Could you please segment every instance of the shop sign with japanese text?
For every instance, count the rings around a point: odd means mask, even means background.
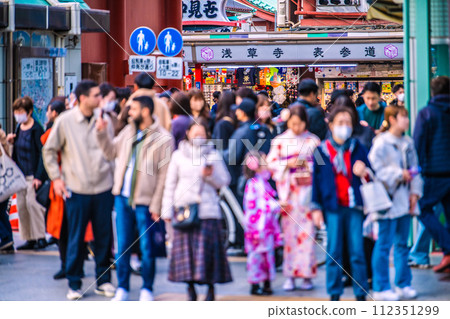
[[[157,78],[162,79],[182,79],[183,75],[183,59],[174,57],[158,57],[157,62]]]
[[[129,57],[129,72],[130,74],[134,72],[155,72],[156,70],[156,60],[155,56],[143,56],[133,55]]]
[[[284,44],[226,45],[195,45],[195,57],[191,56],[185,56],[185,61],[189,62],[206,63],[254,63],[269,62],[273,63],[306,62],[310,63],[315,62],[318,64],[329,61],[350,63],[356,61],[403,60],[403,47],[402,43],[355,43],[323,44],[308,44],[288,43]],[[185,47],[185,53],[192,48]]]
[[[183,0],[182,2],[183,22],[189,21],[204,22],[229,22],[225,10],[226,0]]]

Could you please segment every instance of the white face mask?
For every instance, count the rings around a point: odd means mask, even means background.
[[[404,102],[405,94],[404,93],[400,93],[397,98],[399,100],[397,101]]]
[[[15,119],[18,124],[21,124],[27,121],[28,117],[26,113],[21,113],[17,114],[14,114]]]
[[[202,145],[206,144],[207,139],[203,137],[197,137],[193,139],[192,138],[192,143],[194,147],[200,147]]]
[[[111,112],[115,109],[116,103],[115,101],[109,101],[111,102],[107,102],[103,107],[103,110],[106,112]]]
[[[352,128],[348,126],[344,125],[340,126],[334,126],[333,131],[333,136],[338,139],[345,141],[347,141],[350,137],[352,134]]]

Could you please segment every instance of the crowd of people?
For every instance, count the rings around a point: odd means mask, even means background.
[[[432,237],[441,248],[445,256],[433,271],[448,272],[450,268],[450,231],[438,219],[444,211],[448,226],[450,215],[450,86],[448,77],[436,77],[431,84],[432,99],[418,114],[413,129],[404,102],[404,91],[401,85],[394,86],[396,99],[388,104],[381,99],[381,87],[376,83],[368,81],[357,100],[349,90],[335,90],[325,110],[318,106],[318,86],[313,79],[303,79],[298,86],[299,99],[284,110],[272,102],[265,91],[257,93],[247,88],[214,93],[214,106],[208,106],[202,91],[194,89],[184,92],[174,89],[158,94],[154,88],[155,80],[144,72],[135,77],[134,91],[83,79],[69,97],[55,97],[48,105],[45,131],[33,116],[33,101],[27,96],[14,101],[13,110],[17,126],[15,133],[0,132],[1,143],[6,156],[11,156],[26,179],[27,187],[17,194],[21,238],[26,242],[16,250],[40,250],[56,242],[59,248],[61,267],[53,279],[67,278],[69,286],[67,298],[73,301],[82,298],[83,265],[88,253],[94,256],[96,267],[96,293],[120,301],[129,300],[132,257],[140,256],[142,282],[140,301],[154,301],[156,258],[166,256],[166,242],[170,241],[169,281],[186,283],[189,300],[198,300],[196,285],[208,285],[206,300],[215,300],[215,284],[233,281],[224,243],[219,190],[228,186],[244,210],[244,244],[250,293],[254,295],[274,294],[271,283],[276,277],[276,248],[283,249],[283,290],[313,290],[318,267],[315,252],[317,229],[327,229],[326,289],[332,300],[340,300],[347,279],[352,284],[356,300],[364,301],[371,288],[375,300],[413,299],[419,294],[412,287],[411,266],[430,267],[429,248]],[[0,203],[0,251],[7,254],[15,251],[6,202]],[[367,201],[377,201],[376,192],[368,199],[362,188],[370,182],[380,182],[391,203],[385,210],[369,211]],[[420,234],[411,250],[408,244],[412,216],[419,216]],[[393,289],[389,277],[389,259],[392,246],[395,277]],[[111,283],[111,266],[116,268],[117,288]]]

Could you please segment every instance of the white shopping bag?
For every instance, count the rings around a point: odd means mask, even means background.
[[[364,205],[364,211],[367,213],[374,213],[376,212],[380,214],[386,213],[387,210],[391,208],[393,204],[384,186],[375,176],[371,170],[367,168],[367,171],[372,181],[368,182],[363,178],[361,178],[362,184],[360,188],[361,193]]]
[[[25,190],[27,187],[26,180],[23,174],[19,168],[15,163],[6,153],[3,147],[0,142],[0,149],[2,153],[0,160],[0,202],[7,200],[11,196],[16,193]]]

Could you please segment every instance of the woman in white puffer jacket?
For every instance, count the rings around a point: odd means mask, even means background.
[[[214,300],[214,284],[230,282],[232,280],[230,270],[221,236],[222,230],[222,217],[219,205],[218,191],[221,187],[226,186],[230,183],[230,175],[221,156],[207,140],[207,131],[206,126],[193,122],[189,127],[186,133],[187,139],[181,142],[177,150],[173,153],[167,174],[162,204],[162,210],[163,218],[170,219],[174,217],[174,207],[182,207],[199,202],[199,210],[200,226],[189,230],[174,230],[173,241],[169,272],[169,281],[188,283],[188,298],[193,301],[197,299],[194,284],[208,284],[208,291],[206,300]]]
[[[419,173],[417,154],[412,139],[404,134],[410,126],[407,109],[390,106],[385,109],[385,120],[383,124],[383,132],[376,137],[368,157],[377,177],[385,186],[387,191],[391,197],[393,206],[385,212],[377,212],[373,215],[378,222],[379,232],[372,258],[374,299],[379,300],[390,301],[415,298],[417,294],[415,290],[411,288],[412,275],[408,263],[409,250],[407,244],[410,230],[411,216],[418,214],[418,199],[422,196],[423,188],[423,181]],[[395,292],[391,290],[389,278],[389,259],[391,246],[394,244]]]

